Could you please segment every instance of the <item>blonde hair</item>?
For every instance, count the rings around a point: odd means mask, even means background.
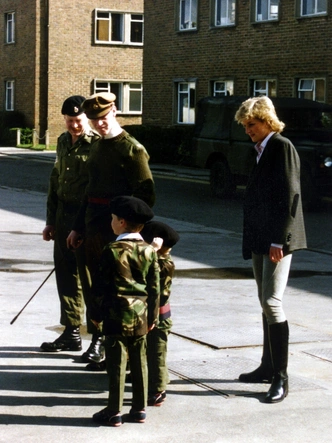
[[[281,121],[277,117],[275,109],[271,99],[266,96],[256,97],[250,98],[243,102],[238,110],[235,115],[235,119],[238,123],[242,124],[246,120],[252,118],[265,122],[270,126],[271,130],[279,133],[283,131],[285,124]]]

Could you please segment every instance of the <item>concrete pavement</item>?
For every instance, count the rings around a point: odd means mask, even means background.
[[[289,360],[290,394],[283,402],[271,406],[263,402],[268,385],[250,385],[237,382],[238,373],[256,368],[261,356],[261,318],[250,263],[241,259],[241,236],[235,232],[211,228],[187,222],[161,218],[179,231],[181,239],[172,252],[177,270],[172,293],[173,332],[169,341],[169,357],[170,381],[165,404],[159,408],[148,407],[146,424],[136,424],[126,421],[130,406],[130,384],[126,389],[123,425],[117,429],[97,426],[90,417],[107,404],[107,378],[105,373],[88,373],[79,361],[79,352],[50,354],[40,352],[39,347],[43,341],[53,341],[62,330],[59,321],[59,307],[53,274],[12,326],[10,323],[52,269],[52,244],[42,241],[41,232],[44,226],[46,195],[0,187],[0,252],[1,340],[0,347],[1,363],[0,442],[84,442],[96,441],[160,443],[268,442],[307,443],[317,441],[323,443],[332,441],[332,356],[331,255],[309,251],[300,251],[294,255],[291,275],[285,296],[285,308],[290,325],[290,355]],[[83,326],[84,349],[90,344]]]

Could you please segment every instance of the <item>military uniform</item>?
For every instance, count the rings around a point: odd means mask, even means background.
[[[44,240],[54,240],[54,257],[56,281],[60,303],[60,323],[66,327],[62,335],[53,342],[45,342],[40,346],[43,351],[82,350],[79,327],[84,321],[84,300],[89,294],[91,285],[90,276],[87,268],[84,248],[70,252],[67,247],[66,240],[83,200],[88,179],[87,160],[90,154],[90,150],[93,144],[99,137],[88,125],[86,117],[77,119],[83,112],[79,105],[86,99],[81,96],[72,96],[64,101],[61,114],[65,115],[68,130],[59,137],[57,143],[56,159],[51,173],[47,201],[46,228],[49,234]],[[88,322],[88,332],[94,333],[96,329],[92,322]]]
[[[47,204],[47,225],[54,225],[56,230],[54,242],[54,260],[56,268],[56,279],[61,307],[60,323],[66,326],[79,326],[83,323],[84,309],[84,303],[83,294],[88,294],[90,289],[90,277],[85,262],[85,251],[83,247],[71,252],[67,248],[66,239],[71,229],[78,212],[84,196],[88,178],[87,162],[92,144],[99,138],[91,129],[90,134],[84,134],[72,146],[70,133],[66,132],[59,137],[57,145],[57,157],[51,175]],[[88,332],[93,333],[94,329],[88,321]]]
[[[148,404],[152,406],[160,406],[166,398],[166,387],[169,380],[167,361],[168,336],[171,330],[172,325],[170,300],[172,281],[174,274],[175,266],[170,253],[170,249],[179,241],[179,237],[178,233],[166,224],[161,222],[153,220],[145,224],[141,234],[145,241],[152,244],[155,237],[162,238],[164,250],[159,250],[158,255],[158,262],[160,269],[160,298],[159,319],[158,324],[154,329],[150,331],[147,337],[148,380]]]
[[[105,335],[106,367],[109,378],[109,388],[108,411],[117,413],[122,410],[128,352],[132,378],[132,412],[143,411],[147,404],[147,394],[148,388],[146,350],[146,336],[149,327],[158,322],[159,294],[159,267],[156,251],[142,239],[139,233],[127,233],[122,234],[104,248],[101,256],[98,276],[93,283],[93,293],[95,304],[92,310],[92,318],[98,322],[103,322],[103,331]],[[98,413],[96,421],[105,421],[105,413],[101,410],[102,414]],[[136,198],[130,197],[120,197],[116,200],[128,200],[130,204]],[[112,209],[112,202],[110,211],[121,217],[123,217],[117,209]]]

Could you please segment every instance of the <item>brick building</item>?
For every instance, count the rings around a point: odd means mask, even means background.
[[[142,69],[144,24],[143,7],[143,0],[74,0],[67,2],[60,0],[1,0],[0,11],[2,18],[0,22],[0,31],[3,41],[0,51],[0,97],[3,111],[19,111],[24,113],[27,125],[37,130],[42,142],[45,129],[49,130],[50,142],[54,143],[57,137],[64,129],[62,117],[60,113],[63,100],[70,95],[78,94],[86,96],[99,91],[113,91],[117,96],[118,117],[120,124],[141,124],[142,108]]]
[[[185,125],[195,123],[195,104],[200,98],[210,95],[255,95],[264,94],[283,97],[299,97],[332,103],[332,0],[233,0],[178,0],[164,2],[161,9],[156,0],[144,0],[145,38],[143,68],[144,88],[143,123],[150,125]]]

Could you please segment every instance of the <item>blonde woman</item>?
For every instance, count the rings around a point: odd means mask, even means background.
[[[243,259],[252,259],[254,276],[257,284],[259,301],[262,309],[264,339],[262,360],[260,366],[252,372],[241,374],[239,378],[240,382],[253,383],[272,382],[265,401],[269,403],[281,402],[288,394],[288,376],[287,372],[288,358],[289,326],[282,305],[284,291],[287,284],[293,251],[306,248],[306,238],[303,217],[300,186],[300,161],[296,150],[291,141],[280,135],[285,125],[278,119],[272,101],[267,97],[263,96],[248,99],[242,103],[235,116],[235,120],[240,123],[255,144],[257,159],[248,181],[244,202]]]

